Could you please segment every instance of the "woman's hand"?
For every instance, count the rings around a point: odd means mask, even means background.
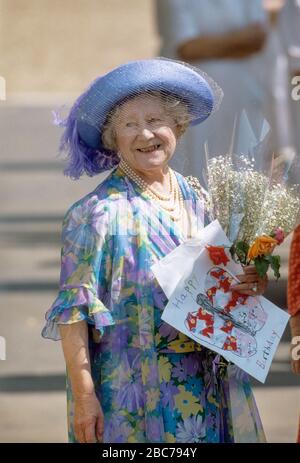
[[[259,276],[254,265],[243,266],[244,274],[235,276],[240,280],[241,283],[231,285],[230,289],[233,291],[237,291],[242,294],[252,296],[263,295],[266,290],[268,282],[267,274],[263,279]]]
[[[63,350],[66,362],[68,372],[71,382],[71,387],[74,399],[74,430],[77,440],[81,443],[86,443],[101,442],[103,438],[104,426],[104,415],[100,404],[95,392],[93,380],[91,373],[90,360],[88,346],[88,330],[86,321],[83,320],[78,322],[70,324],[60,324],[59,328],[61,336]]]
[[[104,422],[104,417],[102,409],[98,399],[97,398],[95,393],[92,394],[82,395],[74,399],[74,430],[76,438],[80,443],[90,443],[103,442]]]

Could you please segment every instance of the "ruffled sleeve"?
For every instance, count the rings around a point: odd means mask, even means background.
[[[111,253],[112,236],[108,233],[109,225],[109,208],[95,195],[76,203],[69,209],[64,218],[62,228],[61,269],[59,291],[57,297],[45,315],[46,323],[42,331],[42,337],[56,340],[60,339],[58,324],[71,324],[83,320],[94,326],[102,335],[106,326],[115,324],[107,304],[109,304],[109,295],[111,268]]]

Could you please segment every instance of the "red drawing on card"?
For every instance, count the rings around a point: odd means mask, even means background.
[[[189,312],[185,321],[188,330],[192,332],[194,336],[200,338],[205,337],[206,341],[226,351],[230,351],[235,354],[241,357],[249,357],[255,354],[257,350],[257,343],[255,337],[256,333],[264,326],[267,316],[258,299],[230,291],[230,286],[234,283],[234,279],[227,270],[220,267],[213,267],[207,274],[205,280],[205,294],[200,293],[197,297],[197,303],[200,307],[195,311]]]

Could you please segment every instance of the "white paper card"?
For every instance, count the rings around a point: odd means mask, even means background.
[[[231,259],[226,266],[222,265],[217,266],[212,263],[204,245],[231,245],[217,220],[204,228],[199,238],[187,241],[179,246],[164,258],[151,267],[160,285],[169,299],[168,303],[162,315],[163,320],[202,345],[218,353],[260,381],[264,383],[280,340],[289,318],[288,314],[263,297],[255,297],[243,296],[229,290],[229,286],[236,280],[235,275],[243,273],[241,266],[237,264]]]

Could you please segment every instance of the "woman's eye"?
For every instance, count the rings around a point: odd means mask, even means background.
[[[127,127],[132,127],[136,124],[133,122],[128,122],[124,125]]]
[[[161,120],[158,118],[152,118],[147,121],[150,123],[158,122]]]

